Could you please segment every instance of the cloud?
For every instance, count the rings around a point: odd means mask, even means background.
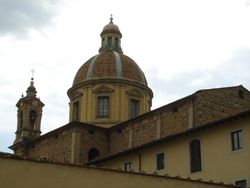
[[[246,0],[246,6],[250,6],[250,0]]]
[[[0,151],[3,152],[14,153],[9,149],[7,148],[12,145],[15,138],[15,134],[14,136],[13,132],[5,132],[1,131],[0,134]]]
[[[59,3],[59,0],[0,0],[0,37],[8,34],[13,35],[18,37],[22,37],[26,36],[31,29],[37,30],[46,26],[52,22],[52,18],[54,18],[60,8],[62,3]]]
[[[231,58],[216,68],[213,73],[213,77],[211,78],[211,82],[215,83],[231,85],[239,85],[241,84],[250,89],[250,76],[249,72],[250,66],[250,49],[238,49],[233,52],[233,53]]]
[[[160,79],[154,76],[158,74],[148,74],[149,87],[151,87],[155,94],[155,98],[153,101],[153,108],[157,108],[170,102],[186,96],[191,94],[201,89],[206,89],[220,87],[226,87],[231,86],[242,85],[248,89],[250,89],[250,76],[249,72],[250,66],[250,49],[239,49],[234,51],[232,57],[228,60],[222,63],[216,67],[212,69],[197,70],[189,71],[182,71],[172,75],[171,78],[166,80]]]

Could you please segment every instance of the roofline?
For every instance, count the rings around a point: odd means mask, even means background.
[[[172,102],[160,107],[153,110],[145,113],[134,118],[115,125],[107,129],[109,129],[110,130],[119,128],[124,126],[137,120],[141,119],[150,114],[156,113],[159,111],[163,110],[167,108],[171,108],[174,106],[178,106],[181,104],[179,103],[184,103],[188,101],[189,100],[195,99],[196,95],[197,94],[206,91],[216,90],[221,89],[227,89],[241,87],[245,90],[250,93],[250,91],[246,89],[243,85],[235,85],[237,86],[222,87],[207,89],[202,89],[195,92],[187,96],[176,100]],[[81,85],[80,83],[79,86],[77,85],[71,87],[68,91],[68,92],[72,92],[70,90],[76,87],[80,87]],[[113,79],[104,79],[108,82]],[[96,81],[101,81],[99,80],[94,80]],[[151,90],[148,86],[147,88],[148,88]],[[91,81],[95,81],[93,80],[91,80]]]
[[[222,89],[226,89],[235,88],[241,87],[248,92],[250,92],[242,85],[236,85],[238,86],[223,87],[207,89],[202,89],[195,92],[187,96],[174,101],[165,105],[148,112],[145,113],[134,118],[123,122],[119,124],[113,126],[108,129],[116,129],[124,126],[129,123],[131,123],[137,120],[141,119],[150,114],[157,113],[159,111],[163,110],[167,108],[171,108],[175,106],[179,106],[181,104],[179,103],[184,103],[188,101],[188,100],[192,100],[195,99],[196,95],[196,94],[207,91]]]
[[[90,124],[74,121],[72,121],[65,125],[51,131],[46,133],[45,134],[31,140],[27,140],[27,141],[23,143],[19,142],[8,147],[11,149],[12,149],[21,144],[28,144],[37,142],[42,140],[50,136],[63,131],[73,127],[84,128],[89,127],[87,128],[91,128],[98,129],[103,131],[107,131],[107,128],[102,127]]]
[[[250,92],[248,89],[247,89],[242,85],[237,85],[235,86],[221,87],[216,88],[202,89],[199,90],[194,93],[195,94],[205,91],[217,90],[220,89],[231,89],[240,87],[247,91],[248,92]]]
[[[143,176],[148,176],[160,178],[177,180],[191,182],[204,184],[208,184],[217,186],[221,186],[234,188],[235,186],[231,184],[225,184],[222,182],[216,183],[218,182],[209,181],[205,181],[201,179],[196,180],[189,177],[185,178],[180,177],[179,175],[175,176],[170,176],[167,174],[163,175],[159,175],[156,173],[149,174],[149,173],[144,172],[124,171],[120,169],[111,169],[107,168],[91,167],[82,165],[78,165],[69,163],[64,163],[58,162],[42,159],[33,159],[20,156],[8,153],[0,152],[0,158],[5,159],[16,160],[34,162],[44,164],[58,165],[63,166],[74,167],[78,168],[91,169],[101,171],[106,171],[118,173],[122,173],[138,175]]]
[[[208,123],[205,124],[198,127],[193,128],[179,133],[170,135],[151,142],[146,143],[142,145],[126,150],[122,151],[118,153],[112,154],[102,158],[86,163],[86,165],[97,164],[114,158],[117,157],[130,153],[153,146],[157,144],[159,144],[170,141],[171,140],[191,134],[204,130],[222,125],[228,122],[235,120],[239,118],[243,118],[247,116],[250,116],[250,110],[248,110],[243,112],[242,112],[232,116],[215,121]]]

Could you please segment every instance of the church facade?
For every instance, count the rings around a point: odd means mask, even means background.
[[[153,93],[147,83],[146,77],[138,65],[129,57],[124,54],[121,47],[122,34],[111,18],[110,23],[105,26],[101,33],[101,46],[98,54],[90,58],[79,68],[73,81],[73,85],[68,91],[70,102],[70,116],[69,123],[41,136],[41,123],[43,103],[36,96],[33,77],[27,91],[27,95],[22,97],[17,103],[18,115],[16,138],[11,148],[16,155],[34,159],[41,159],[68,164],[82,165],[114,169],[118,168],[125,171],[145,172],[195,178],[235,184],[245,187],[250,179],[250,168],[247,164],[250,157],[250,92],[241,85],[231,87],[200,90],[188,96],[151,111]]]

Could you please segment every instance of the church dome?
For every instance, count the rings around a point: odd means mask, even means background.
[[[115,51],[105,51],[95,56],[94,56],[81,66],[76,75],[74,79],[73,85],[76,85],[82,83],[86,81],[104,79],[119,79],[131,81],[147,86],[146,78],[145,78],[144,74],[137,64],[129,57],[121,53],[119,53]]]
[[[111,17],[109,23],[103,29],[100,35],[101,37],[101,46],[97,55],[95,55],[89,59],[80,67],[75,76],[72,87],[68,91],[68,95],[70,99],[70,121],[79,121],[107,128],[128,120],[149,111],[151,107],[153,94],[152,90],[148,87],[146,79],[143,72],[133,59],[123,54],[121,46],[121,39],[122,35],[117,25],[113,24],[113,18]]]
[[[111,17],[109,23],[103,29],[100,35],[101,37],[101,46],[99,50],[99,54],[95,55],[84,63],[77,72],[73,82],[73,86],[80,84],[89,83],[88,81],[94,80],[98,80],[111,79],[117,81],[117,80],[122,81],[128,81],[145,86],[147,86],[147,82],[144,74],[137,64],[129,57],[123,54],[121,46],[121,39],[122,35],[117,25],[113,24],[113,18]]]

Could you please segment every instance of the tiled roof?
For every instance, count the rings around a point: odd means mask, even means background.
[[[143,72],[142,71],[139,67],[132,59],[125,55],[121,53],[118,53],[114,51],[105,51],[91,58],[85,63],[81,66],[76,75],[74,79],[73,85],[77,85],[78,84],[89,80],[108,79],[120,79],[132,81],[145,85],[147,85],[147,82]]]

